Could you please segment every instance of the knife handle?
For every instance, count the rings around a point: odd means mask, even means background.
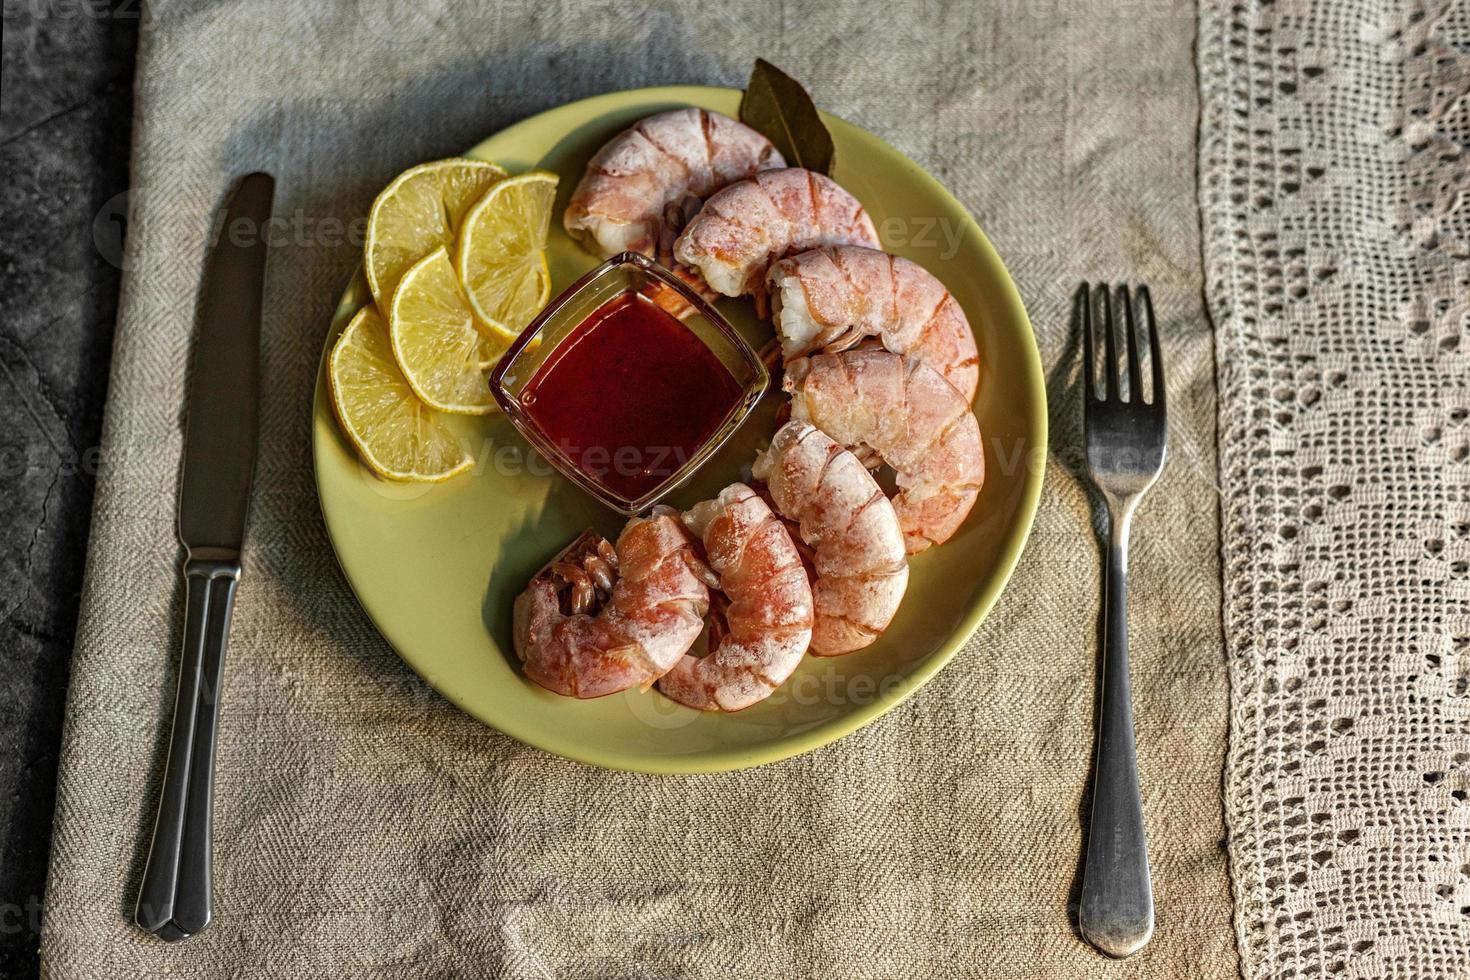
[[[190,556],[182,566],[186,585],[186,617],[173,726],[157,820],[135,911],[136,925],[168,941],[178,941],[199,933],[212,918],[212,783],[223,663],[234,597],[241,569],[238,557],[226,559]]]

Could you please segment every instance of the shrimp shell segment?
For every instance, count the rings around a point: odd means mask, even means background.
[[[876,338],[886,350],[921,360],[938,370],[969,402],[973,400],[978,383],[979,361],[975,338],[962,307],[940,280],[913,261],[861,246],[829,246],[789,256],[774,263],[767,274],[767,287],[785,362],[816,352],[834,352],[851,348],[869,338]]]
[[[563,222],[568,233],[604,258],[629,250],[644,253],[672,268],[672,243],[704,199],[727,185],[767,169],[786,166],[782,156],[765,136],[729,117],[700,108],[684,108],[646,117],[605,143],[592,158],[565,211]]]
[[[792,394],[792,418],[808,421],[841,444],[861,452],[870,451],[895,470],[899,492],[893,500],[910,555],[945,541],[955,533],[975,503],[984,481],[984,458],[979,426],[967,399],[926,363],[879,349],[860,349],[796,359],[788,367],[785,385]]]
[[[889,625],[906,591],[908,571],[903,534],[893,507],[873,477],[856,457],[808,422],[793,420],[778,430],[769,449],[758,457],[752,470],[757,479],[764,480],[778,512],[798,524],[802,540],[811,548],[812,589],[815,613],[811,651],[820,656],[847,654],[871,644]]]
[[[812,594],[804,564],[785,524],[753,489],[738,482],[724,489],[716,499],[702,502],[684,515],[686,525],[703,540],[709,565],[719,577],[719,590],[728,602],[711,631],[710,651],[703,658],[685,654],[657,684],[662,693],[686,706],[708,711],[736,711],[766,699],[799,665],[811,641],[814,615]]]
[[[848,244],[879,247],[876,228],[859,201],[829,177],[806,170],[791,168],[765,171],[726,187],[709,198],[677,239],[673,249],[676,260],[698,270],[710,287],[727,297],[763,292],[765,274],[771,262],[788,254],[828,245]]]
[[[535,576],[513,605],[513,642],[528,678],[556,694],[580,698],[594,698],[635,687],[648,688],[683,656],[701,633],[710,602],[706,581],[711,575],[695,551],[695,542],[672,508],[656,507],[650,517],[631,519],[620,536],[612,555],[595,534],[585,533]]]

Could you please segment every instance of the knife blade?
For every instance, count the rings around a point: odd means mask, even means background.
[[[266,229],[271,213],[274,180],[266,173],[253,173],[242,178],[227,205],[224,220],[206,268],[187,410],[184,463],[178,513],[180,538],[189,549],[216,548],[238,553],[242,543],[257,443],[259,335],[266,252]]]
[[[199,933],[212,919],[212,800],[214,757],[224,656],[237,584],[257,444],[260,324],[267,249],[266,232],[271,212],[274,183],[269,174],[253,173],[239,180],[227,204],[205,267],[185,421],[184,461],[178,508],[180,538],[184,544],[185,624],[172,732],[154,833],[134,915],[137,925],[169,942]]]

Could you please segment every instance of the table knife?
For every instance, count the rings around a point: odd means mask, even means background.
[[[186,598],[185,624],[172,732],[156,824],[135,911],[137,925],[167,941],[186,939],[204,929],[212,918],[212,784],[223,663],[235,593],[242,569],[241,555],[257,441],[260,322],[267,247],[265,235],[271,212],[274,182],[268,173],[252,173],[240,179],[227,203],[205,268],[185,420],[183,469],[178,504],[178,531],[186,552],[182,568]]]

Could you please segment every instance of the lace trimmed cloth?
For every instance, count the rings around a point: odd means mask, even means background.
[[[1242,966],[1247,977],[1470,977],[1470,361],[1470,0],[1203,3],[1198,52],[1202,104],[1201,193],[1208,300],[1218,333],[1224,614],[1232,690],[1225,800]]]

